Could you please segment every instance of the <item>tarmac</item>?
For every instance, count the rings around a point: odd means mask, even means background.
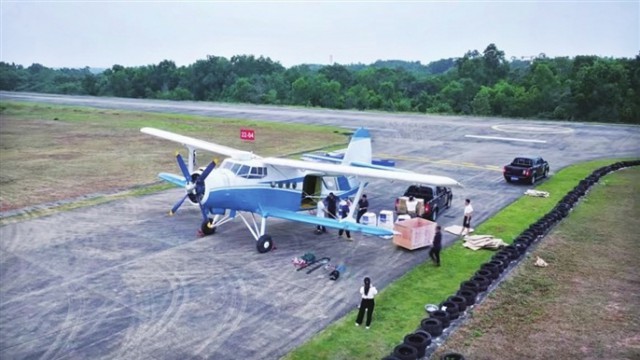
[[[185,206],[173,217],[166,216],[169,208],[183,193],[178,189],[137,198],[131,198],[0,226],[0,359],[278,359],[354,309],[359,302],[358,290],[364,276],[369,276],[379,291],[421,262],[428,261],[427,249],[410,251],[394,246],[391,240],[353,234],[353,242],[337,236],[336,230],[316,236],[312,226],[270,218],[267,230],[273,236],[277,249],[265,254],[257,253],[254,240],[239,219],[220,228],[214,236],[198,237],[200,214],[196,207]],[[464,198],[472,198],[476,226],[521,196],[528,186],[504,183],[500,167],[517,155],[538,153],[551,163],[552,174],[565,166],[585,160],[640,155],[640,134],[639,127],[558,122],[539,122],[509,119],[420,116],[210,104],[14,94],[0,91],[0,99],[62,102],[78,105],[127,108],[138,107],[160,111],[199,113],[260,119],[333,124],[347,127],[368,126],[374,137],[374,156],[393,158],[398,167],[453,177],[466,186],[454,190],[453,207],[442,214],[438,222],[444,227],[461,223]],[[406,184],[374,180],[366,190],[373,212],[393,208],[393,200],[405,190]],[[309,274],[295,270],[291,260],[308,252],[331,259],[333,265],[344,263],[348,270],[336,281],[330,281],[328,269],[320,268]],[[489,136],[539,140],[544,142],[493,139]],[[457,239],[452,234],[444,234],[445,247]],[[445,267],[448,260],[444,252],[442,262]],[[375,321],[370,331],[375,334]]]

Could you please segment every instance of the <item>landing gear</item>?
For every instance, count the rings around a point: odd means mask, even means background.
[[[216,226],[212,226],[213,222],[213,219],[208,219],[202,222],[201,229],[202,232],[205,236],[214,234],[216,230]]]
[[[265,234],[261,236],[260,236],[257,242],[257,249],[259,253],[265,253],[270,251],[273,247],[273,243],[272,239],[270,235]]]

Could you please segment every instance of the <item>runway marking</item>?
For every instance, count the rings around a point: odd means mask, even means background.
[[[527,133],[550,134],[561,134],[570,133],[574,131],[573,129],[556,126],[539,126],[531,125],[509,124],[504,125],[496,125],[492,126],[492,129],[498,131],[512,133]]]
[[[509,138],[493,136],[468,135],[465,135],[465,137],[473,138],[486,139],[498,140],[511,141],[527,142],[540,143],[546,143],[546,140],[529,139]]]
[[[467,162],[461,162],[457,163],[447,159],[435,160],[423,157],[396,156],[387,154],[378,154],[377,157],[381,157],[389,159],[400,160],[422,163],[432,163],[442,165],[448,165],[453,166],[470,168],[500,172],[504,171],[501,166],[491,165],[480,165]]]

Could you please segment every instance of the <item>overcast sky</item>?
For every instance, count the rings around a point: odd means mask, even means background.
[[[115,64],[130,66],[156,64],[165,59],[174,61],[178,66],[191,64],[210,55],[227,57],[243,54],[269,57],[287,67],[304,63],[328,64],[332,61],[339,64],[364,63],[395,59],[426,63],[444,58],[459,57],[469,50],[482,51],[492,42],[509,58],[545,54],[550,57],[561,56],[594,55],[609,57],[634,57],[640,53],[640,0],[622,1],[383,1],[160,1],[60,1],[0,0],[0,61],[28,66],[36,62],[48,67],[110,67]]]

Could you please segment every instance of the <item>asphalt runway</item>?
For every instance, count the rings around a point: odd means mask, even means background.
[[[341,240],[333,230],[327,235],[313,235],[313,227],[271,218],[267,230],[273,236],[278,249],[266,254],[257,254],[253,239],[239,219],[218,229],[215,235],[202,238],[195,235],[200,222],[199,209],[185,205],[175,217],[166,216],[168,210],[183,192],[178,189],[139,198],[127,199],[2,226],[0,232],[0,359],[278,359],[354,309],[359,300],[358,289],[364,276],[369,276],[380,290],[427,257],[427,250],[407,251],[396,247],[388,240],[355,234],[354,241]],[[0,92],[0,100],[40,101],[61,104],[255,119],[259,120],[339,125],[346,128],[367,127],[372,131],[374,156],[395,159],[398,167],[455,178],[466,187],[454,190],[454,204],[438,220],[444,227],[460,223],[464,198],[471,198],[475,211],[474,224],[480,223],[522,195],[528,186],[504,183],[500,167],[521,153],[540,155],[550,162],[552,174],[568,165],[591,159],[640,156],[640,129],[636,126],[610,125],[486,118],[409,115],[225,104],[63,96]],[[322,268],[310,274],[295,271],[290,259],[308,252],[332,258],[332,263],[345,262],[349,270],[336,282],[328,280],[328,271]],[[394,199],[408,184],[374,180],[366,190],[373,210],[392,209]],[[456,239],[445,233],[445,245]],[[370,331],[375,336],[375,323]]]

